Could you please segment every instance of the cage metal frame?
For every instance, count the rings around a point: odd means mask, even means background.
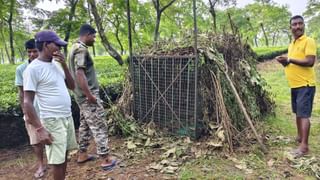
[[[134,101],[132,109],[136,117],[141,121],[148,119],[149,114],[152,113],[152,117],[154,116],[153,113],[155,108],[159,103],[162,99],[175,117],[175,119],[179,121],[179,126],[181,126],[180,120],[180,100],[179,103],[179,117],[176,113],[174,109],[169,102],[165,99],[166,92],[171,88],[178,78],[181,78],[181,74],[188,66],[191,62],[191,60],[194,60],[194,90],[195,92],[193,97],[194,99],[194,109],[193,113],[194,127],[194,133],[190,134],[191,133],[184,134],[195,138],[199,137],[197,123],[199,121],[198,108],[198,67],[198,63],[197,40],[197,35],[198,31],[197,26],[196,4],[196,0],[193,0],[193,8],[194,30],[194,55],[186,56],[133,56],[132,45],[131,27],[130,4],[130,0],[127,0],[127,7],[128,27],[129,57],[130,65],[129,67],[132,80],[132,84],[134,96],[133,97]],[[175,78],[167,88],[162,92],[154,81],[152,77],[148,72],[147,68],[142,65],[146,60],[151,58],[155,58],[159,59],[168,58],[174,59],[187,58],[190,60],[186,64],[180,71]],[[136,92],[137,88],[135,88],[136,82],[135,72],[134,65],[134,60],[138,58],[142,59],[141,62],[137,60],[139,68],[139,74],[142,69],[150,81],[152,85],[152,90],[155,86],[156,92],[160,95],[158,99],[154,102],[152,98],[152,106],[141,119],[141,111],[138,111],[138,117],[137,114],[137,110],[135,104],[137,102],[137,98],[139,98],[140,98],[139,102],[141,102],[141,94],[139,89],[138,97]],[[178,134],[173,131],[173,127],[171,131],[167,131],[173,134]],[[141,103],[139,107],[141,109]],[[158,108],[161,106],[159,104]],[[153,120],[152,118],[148,120]],[[162,124],[157,124],[160,126]]]

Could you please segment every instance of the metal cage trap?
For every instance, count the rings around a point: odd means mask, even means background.
[[[129,0],[127,0],[128,26],[129,47],[130,57],[130,70],[133,86],[133,113],[136,120],[147,123],[152,121],[161,129],[171,134],[187,136],[194,138],[200,137],[203,128],[203,124],[199,117],[200,104],[198,102],[199,97],[198,90],[198,65],[197,42],[196,8],[195,0],[193,1],[194,24],[194,54],[186,56],[186,55],[163,56],[159,55],[132,55],[131,27],[130,14],[130,7]]]

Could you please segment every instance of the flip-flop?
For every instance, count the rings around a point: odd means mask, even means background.
[[[34,178],[38,179],[43,177],[44,176],[47,169],[48,168],[44,168],[41,170],[38,169],[34,174]]]
[[[94,155],[88,155],[88,158],[85,160],[81,161],[77,161],[78,164],[82,164],[89,161],[93,161],[97,159],[96,158]]]
[[[308,152],[304,152],[298,149],[296,149],[290,152],[291,154],[291,156],[292,154],[295,159],[298,158],[302,157],[308,154]]]
[[[115,166],[116,166],[117,162],[116,160],[112,160],[112,163],[108,165],[101,165],[101,168],[106,171],[112,170]]]

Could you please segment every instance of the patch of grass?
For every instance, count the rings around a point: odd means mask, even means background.
[[[181,170],[179,175],[179,179],[185,180],[192,179],[205,179],[203,180],[210,179],[245,179],[244,173],[240,170],[233,166],[234,163],[230,160],[217,157],[209,156],[211,157],[204,157],[188,162]]]
[[[288,85],[288,83],[285,77],[285,72],[284,74],[283,68],[279,68],[280,65],[275,68],[276,69],[262,70],[261,73],[260,73],[267,83],[270,88],[269,90],[273,95],[277,105],[281,104],[285,104],[288,102],[290,102],[290,89]]]
[[[25,167],[29,164],[33,164],[36,160],[36,158],[32,151],[28,151],[30,150],[23,152],[15,157],[14,159],[11,159],[0,162],[0,167],[4,169],[14,169],[18,167],[21,168]],[[30,153],[31,152],[33,153]]]

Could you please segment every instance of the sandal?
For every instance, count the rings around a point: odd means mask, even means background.
[[[290,152],[291,154],[295,159],[298,158],[302,157],[308,154],[308,151],[304,152],[299,149],[296,149]]]
[[[36,172],[34,174],[34,178],[38,179],[43,177],[44,176],[47,169],[48,168],[40,168],[42,169],[38,168]]]
[[[104,164],[101,165],[101,168],[106,171],[112,170],[115,166],[116,166],[117,162],[116,160],[112,160],[111,164],[106,165]]]
[[[88,155],[87,159],[86,159],[82,161],[77,161],[77,163],[81,164],[89,161],[93,161],[97,159],[96,158],[94,155]]]

